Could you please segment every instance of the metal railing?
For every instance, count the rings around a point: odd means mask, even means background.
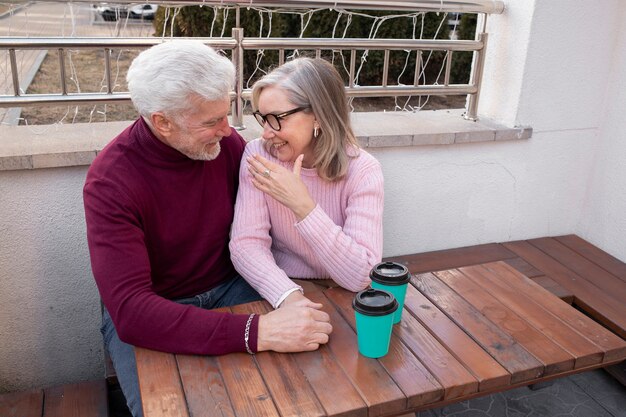
[[[279,65],[285,61],[285,50],[314,50],[318,58],[323,50],[350,51],[349,80],[346,90],[349,97],[386,97],[444,95],[468,95],[465,117],[471,120],[476,119],[487,37],[485,30],[486,13],[502,13],[504,4],[499,1],[385,1],[373,0],[349,1],[276,1],[254,0],[256,6],[279,7],[331,7],[348,9],[369,9],[458,12],[468,12],[479,13],[475,41],[455,40],[323,38],[245,38],[243,28],[233,28],[231,38],[196,38],[217,49],[230,50],[237,73],[235,91],[230,92],[233,99],[233,126],[242,127],[244,101],[250,98],[252,90],[243,88],[244,51],[264,49],[279,50]],[[170,38],[16,38],[0,37],[0,50],[8,50],[13,86],[13,95],[0,95],[0,107],[20,107],[29,105],[118,103],[130,101],[129,92],[113,92],[111,75],[111,50],[118,48],[146,48],[165,41]],[[59,53],[61,94],[23,94],[20,90],[16,50],[36,50],[56,49]],[[95,93],[68,93],[65,76],[65,50],[82,49],[104,49],[105,79],[106,91]],[[381,85],[365,86],[354,85],[357,50],[383,50],[384,54]],[[392,50],[416,51],[415,74],[413,85],[388,85],[389,57]],[[422,51],[446,50],[444,80],[443,84],[420,85],[419,79]],[[474,63],[468,84],[450,84],[450,72],[453,52],[470,51],[474,53]],[[179,6],[196,4],[233,6],[248,7],[251,1],[167,1],[166,4]]]

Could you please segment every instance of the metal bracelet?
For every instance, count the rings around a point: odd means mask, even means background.
[[[249,336],[251,324],[255,315],[254,313],[249,315],[249,317],[246,324],[244,336],[245,346],[247,353],[248,353],[252,355],[255,353],[250,349],[249,342]]]

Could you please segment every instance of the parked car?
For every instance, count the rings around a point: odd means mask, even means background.
[[[153,20],[158,7],[157,5],[149,4],[128,5],[114,4],[108,4],[104,5],[100,5],[96,6],[96,10],[102,17],[106,21],[115,21],[121,18],[126,18],[148,20]]]

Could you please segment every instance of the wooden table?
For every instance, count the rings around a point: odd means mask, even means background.
[[[389,354],[377,360],[363,357],[358,352],[351,293],[337,288],[307,294],[311,299],[323,303],[331,318],[334,329],[328,344],[313,352],[286,354],[267,352],[252,355],[237,353],[216,357],[167,354],[139,348],[136,352],[140,386],[145,416],[390,416],[430,408],[600,367],[626,359],[626,342],[552,294],[504,262],[492,262],[437,272],[414,275],[408,289],[402,321],[394,327]],[[234,313],[269,312],[269,304],[257,302],[230,308]]]

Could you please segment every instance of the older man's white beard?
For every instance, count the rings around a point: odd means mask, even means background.
[[[210,161],[216,159],[219,154],[221,150],[220,142],[217,142],[213,147],[212,145],[211,151],[206,151],[204,146],[200,151],[189,149],[179,149],[179,151],[191,159],[196,160],[206,161]]]
[[[213,149],[209,152],[205,151],[202,152],[203,158],[202,156],[201,160],[210,161],[216,159],[219,154],[221,150],[221,147],[219,142],[218,142],[211,148]]]

